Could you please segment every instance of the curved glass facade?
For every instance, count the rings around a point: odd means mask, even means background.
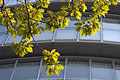
[[[68,25],[65,29],[56,29],[56,31],[54,32],[50,32],[52,31],[46,30],[45,32],[41,32],[40,36],[35,35],[34,38],[35,36],[35,40],[39,42],[44,41],[53,41],[51,42],[58,41],[78,41],[83,40],[87,41],[85,40],[90,41],[88,40],[93,41],[97,41],[104,42],[108,41],[115,42],[120,42],[120,35],[119,37],[120,31],[120,19],[113,19],[103,18],[100,22],[102,26],[100,31],[97,32],[97,34],[85,37],[86,36],[82,36],[81,37],[80,32],[76,32],[76,26],[73,24],[80,21],[75,20],[71,20],[69,23],[69,27]],[[13,38],[10,34],[6,39],[6,32],[7,34],[6,30],[7,32],[6,28],[1,25],[0,28],[1,32],[0,30],[0,36],[1,36],[0,40],[0,44],[4,44],[11,43],[14,41],[18,41],[16,42],[20,41],[20,37],[17,36],[17,38]],[[41,23],[40,26],[45,27],[45,24],[43,23]],[[83,17],[83,21],[84,19],[84,18],[86,19],[87,17]]]
[[[1,62],[0,67],[0,78],[3,80],[120,80],[120,60],[106,59],[105,57],[104,59],[100,58],[81,57],[72,57],[62,58],[61,63],[63,66],[64,64],[64,68],[61,72],[59,76],[56,75],[48,77],[47,76],[45,68],[45,65],[43,68],[42,65],[44,62],[41,58],[41,60],[37,58],[36,60],[35,58],[33,59],[29,58],[25,60],[20,59],[15,61],[15,59],[12,63],[2,64],[2,61],[0,61]],[[4,62],[8,62],[6,59]]]
[[[5,60],[1,61],[0,59],[0,80],[2,79],[3,80],[120,80],[120,60],[106,59],[98,58],[94,58],[86,57],[88,58],[80,57],[79,59],[78,55],[75,59],[75,57],[63,57],[61,60],[61,64],[63,64],[64,68],[60,73],[59,77],[55,74],[54,76],[47,77],[46,70],[45,71],[46,66],[42,67],[42,66],[44,63],[44,62],[41,58],[29,59],[26,58],[25,60],[21,59],[14,60],[10,62],[9,60]],[[101,30],[97,32],[97,34],[85,37],[80,35],[80,32],[76,32],[76,26],[73,24],[80,21],[77,20],[72,18],[70,18],[71,20],[68,24],[70,25],[65,28],[66,29],[56,29],[55,32],[52,32],[48,30],[44,31],[46,32],[41,32],[40,36],[34,35],[35,40],[39,42],[46,41],[54,42],[66,41],[74,41],[78,42],[83,41],[89,41],[108,42],[120,42],[120,19],[103,18],[103,20],[101,16],[100,20],[101,18],[100,24],[102,25]],[[18,36],[15,38],[13,38],[11,34],[7,34],[7,30],[1,23],[0,25],[0,45],[3,45],[10,44],[14,41],[18,42],[19,41],[22,39]],[[19,4],[24,1],[25,0],[20,0],[21,2],[17,2],[17,0],[5,0],[6,2],[6,6],[10,6],[14,5]],[[59,2],[62,0],[49,0],[52,2]],[[85,20],[89,18],[87,17],[82,17],[81,21],[82,20]],[[40,26],[45,27],[45,24],[41,22]],[[36,0],[29,0],[30,2],[32,1],[33,2]],[[75,1],[77,0],[73,0],[73,2]],[[66,1],[68,0],[64,0]]]

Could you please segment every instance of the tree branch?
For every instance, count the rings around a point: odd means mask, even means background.
[[[28,20],[33,18],[30,18],[28,9],[27,2],[26,0],[25,0],[26,8],[27,9],[28,21],[29,32],[31,35],[36,45],[42,50],[45,50],[43,48],[39,46],[39,43],[38,45],[34,38],[31,32],[30,23],[29,24],[30,21]],[[36,20],[35,19],[35,21],[36,21]]]

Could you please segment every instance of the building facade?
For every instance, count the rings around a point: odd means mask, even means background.
[[[64,29],[59,30],[58,28],[55,32],[47,31],[46,31],[40,34],[40,36],[34,36],[38,44],[42,47],[49,50],[56,48],[58,52],[60,52],[61,55],[59,59],[64,66],[64,70],[62,70],[59,76],[56,75],[48,77],[46,73],[45,66],[43,68],[42,66],[44,62],[42,59],[42,54],[38,47],[34,45],[34,53],[26,55],[24,58],[20,58],[17,56],[15,54],[12,50],[10,46],[10,44],[14,41],[20,41],[20,37],[14,38],[10,35],[12,34],[7,35],[7,30],[1,23],[0,26],[0,80],[120,80],[120,9],[120,4],[117,5],[119,6],[110,6],[110,9],[109,14],[106,15],[106,17],[102,17],[100,18],[100,22],[102,26],[100,31],[97,32],[97,34],[90,36],[85,37],[80,36],[80,32],[76,32],[76,27],[73,23],[80,22],[73,17],[70,17],[71,21],[69,22],[69,26]],[[67,4],[67,2],[60,2],[60,0],[51,0],[51,4],[49,8],[51,10],[55,11],[59,10],[61,5]],[[90,17],[87,16],[91,13],[91,9],[89,9],[89,8],[92,4],[91,2],[87,2],[88,8],[88,9],[81,19],[82,20],[86,20]],[[11,7],[16,4],[16,0],[8,0],[8,2],[6,2],[6,6]],[[41,22],[40,26],[45,26],[45,24]],[[30,43],[34,44],[36,43],[32,42]]]

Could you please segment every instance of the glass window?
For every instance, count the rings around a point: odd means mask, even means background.
[[[41,32],[40,36],[36,35],[34,36],[35,40],[39,41],[40,40],[52,40],[53,36],[53,32],[49,31],[51,30],[46,30],[45,32]],[[41,23],[38,25],[42,27],[45,28],[46,24],[44,23]]]
[[[48,77],[46,72],[46,68],[45,70],[46,66],[45,66],[43,67],[42,67],[41,71],[40,80],[63,80],[64,74],[64,69],[60,71],[60,73],[58,77],[56,74],[53,76]],[[61,63],[64,67],[64,62],[61,61],[60,65]]]
[[[99,30],[95,35],[88,36],[84,37],[86,36],[81,36],[80,34],[80,39],[91,40],[100,40],[101,38],[100,32],[101,33]]]
[[[0,43],[1,45],[6,36],[6,33],[0,33]]]
[[[40,34],[42,35],[39,36],[36,35],[34,36],[36,40],[44,40],[44,38],[47,39],[48,38],[49,39],[50,38],[48,34],[49,34],[47,31]],[[17,36],[16,38],[12,37],[12,36],[11,34],[7,41],[7,43],[12,43],[13,41],[20,42],[21,41],[21,37]],[[41,23],[40,26],[45,27],[45,24],[43,23]],[[44,34],[45,34],[45,35],[44,36]],[[41,36],[42,36],[42,37],[41,38]]]
[[[17,0],[5,0],[6,2],[6,6],[16,5],[17,4]],[[53,1],[57,2],[61,2],[61,0],[50,0],[51,2],[55,2]],[[23,0],[18,0],[18,4],[22,4],[20,3],[25,1]],[[29,2],[35,2],[37,0],[29,0]],[[64,0],[67,1],[69,0]]]
[[[103,40],[108,41],[113,41],[120,42],[120,31],[116,30],[105,30],[104,28],[103,33]]]
[[[11,34],[7,41],[7,43],[12,43],[13,41],[20,42],[21,41],[21,37],[17,36],[16,38],[12,37],[12,36]]]
[[[14,64],[9,64],[5,65],[0,65],[0,79],[3,80],[10,80],[10,78],[12,74]]]
[[[108,41],[113,41],[120,42],[120,34],[119,36],[120,32],[120,20],[114,19],[103,19],[103,40]]]
[[[52,32],[48,30],[46,31],[41,33],[40,36],[35,35],[35,37],[34,35],[35,40],[52,40],[53,36],[53,32]]]
[[[116,64],[115,67],[116,65],[116,70],[117,80],[120,80],[120,64]]]
[[[66,27],[78,27],[74,25],[74,24],[80,21],[74,21],[70,20],[72,21],[68,22],[68,26]]]
[[[44,28],[45,28],[46,24],[47,23],[40,23],[38,27],[40,26]]]
[[[114,76],[113,72],[112,65],[108,63],[105,63],[93,62],[92,67],[92,80],[114,80]]]
[[[37,75],[39,70],[39,62],[30,62],[28,63],[18,63],[13,77],[13,80],[36,80],[37,79]]]
[[[81,36],[80,34],[80,39],[87,40],[100,40],[101,38],[101,31],[97,31],[97,33],[93,35],[89,36],[84,37],[86,36]],[[85,24],[87,24],[87,20],[91,18],[87,17],[82,17],[81,20],[85,21]]]
[[[77,37],[77,35],[76,28],[67,28],[63,29],[57,29],[56,34],[56,35],[55,39],[58,40],[65,40],[66,39],[67,40],[72,39],[76,39]]]
[[[86,62],[82,62],[72,61],[68,61],[67,68],[67,74],[66,72],[67,76],[66,74],[67,80],[89,80],[89,70],[88,63]]]
[[[7,32],[7,28],[5,27],[0,23],[0,33],[3,32]]]
[[[104,22],[103,25],[103,29],[116,30],[120,30],[120,24],[116,23],[108,23]]]
[[[5,0],[5,4],[6,2],[5,6],[7,6],[16,5],[17,3],[17,0]],[[21,3],[19,2],[18,2],[19,5]],[[24,1],[22,0],[21,0],[22,2]]]

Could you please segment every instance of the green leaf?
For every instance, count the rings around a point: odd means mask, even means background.
[[[71,2],[73,0],[68,0],[68,2]]]
[[[45,29],[43,27],[39,26],[39,29],[43,32],[45,32]]]
[[[51,54],[55,53],[56,49],[52,49]]]
[[[67,10],[68,8],[68,7],[64,5],[64,6],[61,7],[62,10]]]
[[[51,27],[50,31],[51,30],[53,32],[57,29],[55,27]]]
[[[55,14],[54,13],[53,11],[49,10],[46,12],[49,13],[51,15]]]

